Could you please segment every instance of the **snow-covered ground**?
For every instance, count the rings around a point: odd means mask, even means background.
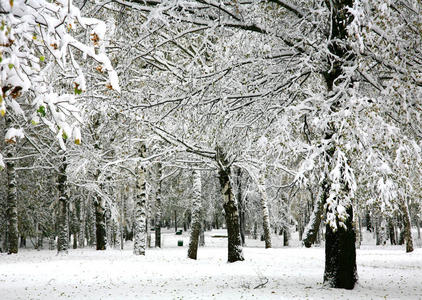
[[[376,247],[368,244],[374,242],[366,238],[364,244],[357,254],[359,284],[354,290],[332,289],[321,286],[324,266],[324,249],[316,247],[308,249],[299,246],[295,235],[291,247],[263,249],[263,241],[247,240],[248,247],[244,248],[245,262],[227,263],[226,238],[213,238],[212,235],[223,235],[222,231],[206,232],[206,246],[199,249],[197,262],[187,258],[188,235],[177,236],[169,232],[163,234],[164,249],[149,249],[145,257],[134,256],[131,249],[132,244],[126,244],[124,251],[116,250],[97,251],[89,249],[70,250],[68,255],[56,255],[55,251],[20,250],[18,255],[0,254],[0,300],[19,299],[422,299],[422,249],[418,248],[412,253],[406,254],[403,246],[390,246]],[[184,239],[184,247],[176,247],[179,239]],[[275,236],[274,245],[280,245],[279,237]]]

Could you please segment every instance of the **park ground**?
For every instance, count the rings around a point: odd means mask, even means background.
[[[363,244],[357,251],[357,259],[359,282],[354,290],[334,289],[323,286],[322,281],[324,266],[324,247],[303,248],[300,244],[295,233],[292,237],[291,246],[282,248],[279,236],[273,236],[275,248],[266,250],[262,241],[247,239],[244,250],[245,262],[227,263],[226,238],[212,236],[224,236],[224,230],[213,230],[205,234],[206,246],[199,248],[198,260],[194,261],[187,258],[188,233],[179,236],[169,231],[163,231],[163,249],[148,248],[145,256],[136,256],[132,254],[133,243],[126,243],[123,250],[112,249],[104,251],[96,251],[90,248],[72,250],[66,255],[57,255],[56,251],[46,250],[21,249],[18,255],[0,254],[0,300],[25,299],[201,299],[363,299],[422,299],[422,255],[421,240],[415,240],[417,247],[413,253],[406,254],[403,246],[376,246],[369,233],[365,233]],[[179,240],[183,240],[183,247],[177,246]]]

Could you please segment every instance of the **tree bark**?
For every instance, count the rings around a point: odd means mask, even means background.
[[[58,253],[67,253],[69,246],[68,210],[67,182],[67,177],[66,173],[67,167],[66,157],[64,155],[63,158],[62,163],[59,170],[60,172],[58,176],[58,190],[59,194],[58,209],[58,238],[57,247]]]
[[[392,218],[389,218],[388,221],[388,229],[389,237],[391,245],[395,245],[397,244],[396,240],[395,227]]]
[[[199,245],[200,247],[204,247],[205,245],[205,236],[204,231],[206,228],[206,224],[203,224],[201,227],[199,238]]]
[[[96,236],[96,250],[104,250],[106,249],[107,241],[106,224],[105,215],[105,201],[101,195],[97,195],[95,200],[94,202],[95,210],[95,214]]]
[[[245,219],[244,202],[242,196],[243,198],[242,191],[242,172],[241,168],[237,168],[237,199],[239,214],[239,222],[242,245],[243,247],[245,244],[245,226],[246,228]]]
[[[344,223],[347,227],[345,228],[339,225],[339,221],[337,217],[337,230],[334,231],[328,223],[326,226],[326,231],[325,262],[324,283],[331,287],[350,289],[353,289],[357,279],[356,255],[355,240],[355,233],[353,223],[353,209],[351,205],[346,208],[348,216]]]
[[[348,215],[343,222],[346,228],[340,226],[337,212],[330,211],[328,206],[326,212],[335,215],[336,230],[327,223],[326,230],[326,237],[324,283],[333,288],[340,288],[353,289],[357,280],[356,255],[356,236],[353,224],[353,208],[352,203],[344,203],[343,205]],[[323,75],[327,88],[327,101],[331,101],[330,109],[333,113],[340,109],[341,102],[337,101],[332,101],[331,96],[333,92],[339,94],[336,86],[344,82],[343,75],[346,75],[344,69],[354,62],[355,58],[351,53],[348,44],[349,35],[348,32],[348,26],[353,20],[353,14],[349,11],[353,6],[353,0],[325,0],[325,4],[330,12],[330,29],[326,33],[328,55],[326,60],[329,62]],[[328,146],[324,153],[327,167],[332,169],[333,156],[336,151],[336,142],[334,138],[337,131],[336,124],[332,122],[326,127],[323,138]],[[325,187],[323,182],[324,205],[331,191],[331,184],[325,181]],[[341,190],[349,193],[349,188],[346,183],[342,182]],[[327,119],[331,118],[328,114]]]
[[[17,187],[15,165],[14,161],[10,160],[16,156],[16,146],[14,143],[10,143],[5,147],[6,157],[8,159],[6,162],[7,184],[7,208],[6,212],[7,220],[7,252],[10,254],[14,254],[18,253],[18,242],[19,238],[18,227],[17,197]],[[6,128],[9,128],[12,124],[12,120],[8,113],[6,116]]]
[[[286,225],[283,229],[283,246],[289,246],[290,234],[289,228]]]
[[[199,239],[201,228],[201,175],[199,171],[195,170],[193,172],[193,203],[192,216],[191,231],[189,247],[188,252],[188,257],[192,259],[197,259],[197,254]]]
[[[136,173],[138,177],[136,183],[136,189],[135,210],[134,217],[135,217],[134,240],[134,255],[145,255],[146,239],[146,188],[145,173],[145,169],[142,165],[137,167]],[[141,158],[144,158],[146,150],[144,144],[141,144],[139,154]]]
[[[162,171],[162,167],[161,163],[157,163],[157,178],[156,182],[157,186],[156,190],[155,209],[156,207],[155,222],[155,247],[161,248],[161,223],[162,213],[161,192],[161,183]]]
[[[178,229],[177,224],[177,211],[175,208],[174,213],[174,221],[175,231],[176,233]]]
[[[244,261],[241,239],[240,235],[239,220],[239,216],[233,193],[232,187],[230,181],[231,170],[228,162],[224,156],[223,157],[219,148],[217,148],[217,156],[216,158],[219,163],[220,167],[218,173],[221,190],[223,197],[223,207],[225,211],[226,224],[227,228],[228,236],[228,262]]]
[[[266,190],[265,181],[265,176],[264,172],[260,172],[260,176],[258,180],[258,189],[260,193],[261,198],[260,196],[261,211],[263,219],[263,233],[265,244],[265,248],[270,248],[272,247],[271,238],[271,232],[269,215],[268,202],[268,198]]]
[[[304,233],[303,243],[305,247],[310,248],[315,242],[317,238],[320,226],[323,213],[323,209],[325,200],[328,196],[327,191],[328,184],[325,178],[322,183],[322,194],[320,198],[316,200],[313,211],[308,224],[305,228]]]
[[[411,220],[407,202],[406,199],[402,199],[400,204],[403,216],[403,223],[404,229],[403,227],[404,235],[404,239],[406,243],[406,252],[408,253],[413,251],[414,250],[413,245],[413,240],[411,230]]]
[[[375,218],[376,222],[375,224],[376,226],[375,230],[376,236],[376,245],[385,245],[386,243],[386,228],[384,219],[380,211]]]

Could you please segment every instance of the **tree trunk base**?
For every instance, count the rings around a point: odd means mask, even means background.
[[[358,278],[357,274],[356,259],[356,247],[355,249],[356,235],[352,222],[353,216],[352,206],[346,209],[349,216],[345,223],[347,229],[338,225],[337,231],[333,231],[327,223],[326,230],[325,262],[324,285],[335,288],[353,289]]]

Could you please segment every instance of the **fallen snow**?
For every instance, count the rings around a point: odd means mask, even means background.
[[[44,250],[40,251],[21,249],[18,255],[0,254],[0,300],[17,299],[422,299],[422,249],[418,248],[412,253],[406,255],[403,246],[387,246],[377,247],[366,244],[357,253],[359,284],[354,290],[332,289],[321,286],[324,266],[324,249],[317,247],[308,249],[298,246],[297,237],[292,243],[294,247],[263,249],[263,242],[247,239],[248,247],[244,248],[245,262],[226,263],[227,257],[226,238],[212,238],[211,235],[225,235],[222,231],[206,232],[206,247],[199,248],[197,261],[187,259],[188,232],[179,237],[170,232],[163,233],[163,249],[148,249],[145,257],[135,256],[131,253],[133,244],[127,243],[124,250],[116,250],[96,251],[90,248],[70,250],[68,255],[56,255],[55,251]],[[281,239],[275,235],[273,245],[281,245]],[[182,238],[184,242],[184,247],[177,247],[177,242]],[[262,283],[263,287],[254,289]]]

